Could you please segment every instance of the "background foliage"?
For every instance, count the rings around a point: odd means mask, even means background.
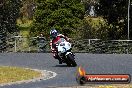
[[[80,26],[82,24],[82,20],[84,17],[84,7],[80,0],[39,0],[35,1],[37,2],[37,7],[35,13],[33,24],[31,30],[31,35],[36,35],[41,32],[43,32],[47,37],[49,34],[49,30],[50,32],[51,28],[55,28],[66,35],[71,35],[69,34],[73,33],[73,30],[77,30]]]
[[[100,8],[96,11],[99,13],[97,14],[103,16],[104,19],[107,19],[108,24],[112,26],[109,27],[111,27],[109,31],[108,30],[109,37],[108,35],[109,39],[127,39],[127,15],[128,11],[127,13],[128,9],[127,11],[128,7],[127,9],[128,5],[128,0],[108,0],[110,1],[106,0],[100,0],[99,3],[98,7]]]
[[[0,50],[1,52],[5,50],[7,46],[8,48],[7,42],[7,38],[8,38],[15,35],[21,35],[25,37],[29,37],[36,36],[42,33],[49,39],[49,33],[50,29],[54,27],[62,33],[74,39],[96,39],[94,38],[106,40],[121,39],[127,39],[127,33],[128,29],[127,25],[128,16],[127,18],[128,8],[128,0],[76,0],[0,0],[0,45],[1,43]],[[132,35],[132,6],[130,6],[130,39],[132,38],[131,33]],[[94,6],[94,11],[96,15],[94,16],[90,16],[89,13],[91,6]],[[29,43],[27,38],[25,45]]]
[[[16,33],[18,29],[17,28],[16,24],[16,20],[19,16],[19,11],[21,4],[20,0],[1,0],[0,3],[0,39],[1,43],[0,50],[1,52],[6,49],[7,43],[6,45],[6,40],[9,35],[12,34]]]

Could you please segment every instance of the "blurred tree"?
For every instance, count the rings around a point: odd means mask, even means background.
[[[99,1],[100,0],[81,0],[82,2],[85,6],[85,16],[89,16],[90,14],[89,15],[92,5],[95,9],[96,5],[98,5]],[[95,12],[96,14],[96,11]]]
[[[4,7],[4,0],[1,0],[0,3],[0,52],[3,52],[5,49],[6,44],[5,43],[6,39],[4,38],[6,38],[5,33],[6,30],[3,29],[5,29],[4,24],[4,17],[3,13]]]
[[[132,39],[132,2],[131,0],[130,9],[130,39]]]
[[[22,22],[23,23],[24,23],[24,19],[27,19],[32,20],[33,18],[33,16],[35,8],[36,4],[35,6],[35,1],[33,0],[22,0],[22,4],[21,2],[22,5],[20,9],[20,18]]]
[[[7,45],[6,46],[6,42],[7,34],[15,34],[13,33],[17,32],[16,19],[17,19],[19,14],[20,0],[1,0],[0,3],[0,52],[4,51],[5,50]]]
[[[16,20],[19,16],[20,7],[21,1],[19,0],[5,0],[4,13],[3,11],[4,15],[3,13],[4,17],[4,22],[6,26],[7,32],[12,33],[17,32]]]
[[[105,40],[108,39],[108,30],[109,28],[107,23],[106,20],[102,19],[104,18],[99,17],[95,18],[91,17],[85,17],[84,21],[83,22],[83,26],[81,30],[80,35],[82,39],[101,39]]]
[[[39,33],[43,31],[46,36],[49,36],[49,32],[52,27],[53,27],[67,35],[71,34],[73,30],[74,29],[78,29],[78,27],[80,27],[81,22],[82,24],[82,20],[84,17],[84,6],[81,2],[81,0],[36,0],[37,4],[37,7],[35,13],[33,24],[30,31],[31,31],[31,35],[35,36]]]
[[[127,11],[128,4],[128,0],[100,0],[98,6],[96,6],[100,9],[96,9],[98,13],[99,16],[103,16],[104,19],[107,19],[109,25],[112,25],[110,26],[109,35],[109,39],[127,39],[127,13],[128,9]]]

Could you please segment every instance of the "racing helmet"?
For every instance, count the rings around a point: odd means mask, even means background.
[[[52,38],[56,38],[58,34],[57,30],[55,28],[50,31],[50,35]]]

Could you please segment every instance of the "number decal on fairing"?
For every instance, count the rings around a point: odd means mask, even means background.
[[[63,48],[66,52],[66,48],[64,47]]]

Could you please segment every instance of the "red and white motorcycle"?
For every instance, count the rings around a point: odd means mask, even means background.
[[[76,65],[77,67],[77,63],[75,61],[75,56],[74,58],[75,55],[70,51],[72,50],[72,46],[70,42],[67,42],[64,38],[60,38],[56,44],[56,45],[58,52],[59,57],[62,59],[63,63],[65,63],[69,66],[75,67]]]

